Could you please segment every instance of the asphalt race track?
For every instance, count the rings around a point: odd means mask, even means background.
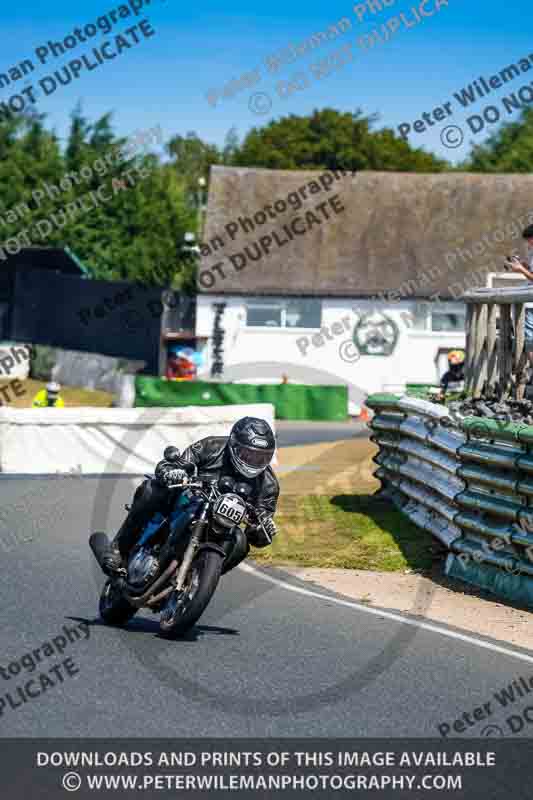
[[[369,432],[367,424],[359,421],[341,422],[306,422],[276,421],[276,432],[278,447],[282,448],[292,446],[339,441],[354,438],[368,438]]]
[[[0,547],[2,554],[0,656],[0,736],[36,737],[125,736],[201,737],[205,736],[438,737],[438,725],[455,719],[490,700],[493,693],[520,676],[533,676],[533,655],[499,643],[456,637],[458,633],[440,626],[427,629],[401,622],[402,617],[369,609],[286,577],[282,571],[237,570],[223,578],[214,600],[198,626],[185,641],[170,642],[158,637],[157,617],[142,613],[124,630],[102,626],[97,615],[98,594],[103,582],[86,542],[92,526],[114,530],[122,519],[122,505],[131,498],[132,479],[53,478],[36,480],[0,478]],[[464,736],[495,735],[486,726],[490,723],[503,728],[508,711],[494,709],[491,717],[469,726]],[[31,698],[16,693],[32,679]],[[42,694],[35,690],[43,673],[49,676]],[[30,654],[38,647],[40,662]],[[56,667],[68,659],[68,669]],[[111,498],[108,516],[105,497]],[[520,713],[516,702],[511,713]],[[70,642],[63,627],[70,629]]]

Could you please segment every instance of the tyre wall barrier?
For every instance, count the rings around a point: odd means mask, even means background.
[[[262,417],[274,428],[274,407],[268,404],[255,404],[214,407],[155,408],[145,409],[82,408],[0,409],[0,469],[1,473],[47,475],[58,473],[63,474],[97,475],[105,473],[137,475],[152,473],[168,444],[183,450],[191,444],[207,436],[226,436],[237,420],[246,415]]]
[[[489,591],[513,603],[533,607],[533,425],[506,423],[474,417],[456,420],[443,405],[404,396],[377,394],[369,397],[366,404],[376,413],[371,423],[372,441],[380,448],[374,460],[377,465],[375,475],[381,482],[380,495],[388,498],[419,527],[438,539],[449,551],[445,567],[446,574]]]

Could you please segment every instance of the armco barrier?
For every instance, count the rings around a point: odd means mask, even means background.
[[[182,450],[196,441],[210,435],[228,435],[232,424],[245,415],[263,417],[274,427],[274,408],[267,404],[254,404],[203,408],[193,407],[166,409],[156,408],[140,409],[85,408],[0,409],[0,468],[3,473],[48,474],[62,473],[93,474],[109,473],[137,475],[152,473],[166,446],[173,445]]]
[[[533,426],[507,423],[472,417],[456,422],[444,406],[426,401],[394,395],[371,395],[366,404],[376,413],[371,423],[372,439],[380,449],[374,459],[378,467],[375,474],[382,484],[380,493],[389,498],[418,526],[439,539],[449,550],[445,570],[448,575],[492,592],[512,602],[533,607]]]

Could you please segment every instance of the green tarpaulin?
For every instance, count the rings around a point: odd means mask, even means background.
[[[144,376],[136,376],[136,407],[170,407],[194,405],[202,406],[260,403],[270,403],[274,405],[276,418],[283,420],[341,421],[347,419],[348,391],[346,386],[323,386],[291,384],[266,384],[262,385],[238,383],[219,383],[199,381],[171,381]]]

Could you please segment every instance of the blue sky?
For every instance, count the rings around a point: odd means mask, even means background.
[[[83,70],[79,79],[37,102],[61,137],[65,136],[70,112],[79,99],[90,119],[113,109],[116,129],[121,135],[160,124],[165,137],[193,130],[208,141],[222,143],[227,131],[235,125],[241,137],[253,126],[290,113],[303,114],[327,106],[350,112],[360,107],[366,113],[380,113],[379,127],[411,122],[447,101],[452,101],[453,116],[423,133],[410,135],[410,142],[455,161],[467,154],[469,141],[480,142],[498,127],[490,124],[475,137],[464,121],[490,103],[502,110],[502,119],[517,119],[504,112],[500,98],[533,81],[533,70],[464,111],[453,98],[453,93],[480,76],[488,77],[531,53],[533,62],[533,44],[528,34],[532,0],[482,1],[453,0],[410,30],[403,27],[387,41],[363,51],[355,40],[403,12],[410,21],[415,20],[410,8],[419,7],[421,0],[397,0],[377,14],[367,13],[361,23],[349,2],[316,3],[246,0],[227,0],[222,11],[220,0],[204,0],[198,8],[172,0],[152,0],[137,18],[121,19],[110,34],[98,36],[40,67],[27,80],[33,84],[60,67],[147,16],[157,34],[91,72]],[[64,1],[21,0],[17,7],[4,6],[0,74],[26,58],[35,60],[35,49],[50,40],[62,40],[75,28],[94,21],[122,4],[95,0]],[[352,30],[270,75],[262,59],[333,25],[344,16],[352,21]],[[254,88],[244,90],[212,107],[205,98],[209,90],[220,90],[233,79],[260,67],[260,80]],[[310,66],[351,42],[352,62],[321,80],[314,78]],[[277,81],[290,81],[296,72],[307,76],[310,86],[283,99],[276,90]],[[447,125],[458,125],[464,132],[465,144],[457,149],[447,149],[440,142],[440,131]],[[249,108],[250,96],[261,91],[261,101],[273,105],[266,116],[254,114]],[[20,81],[0,90],[0,101],[5,101],[25,84]],[[426,0],[425,10],[432,11],[439,0]]]

